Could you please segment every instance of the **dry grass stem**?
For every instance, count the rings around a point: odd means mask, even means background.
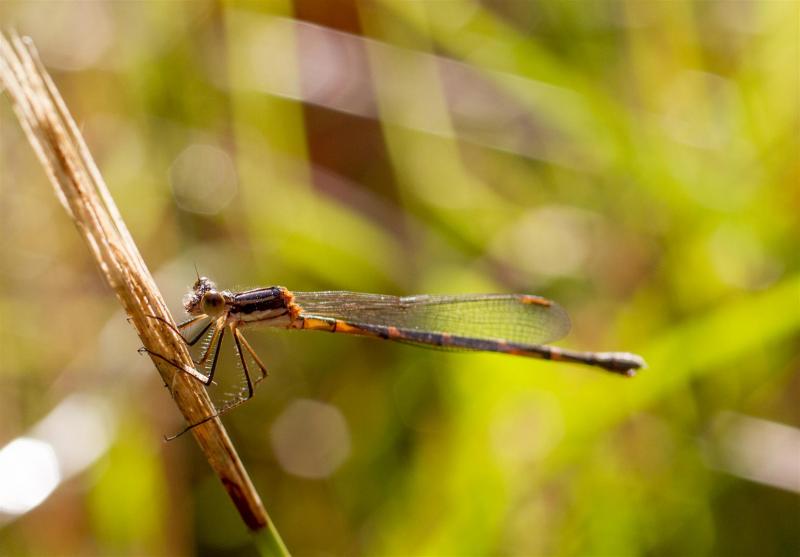
[[[57,196],[75,223],[107,282],[115,292],[137,332],[144,347],[173,361],[192,367],[192,360],[183,342],[167,325],[146,316],[153,315],[173,323],[165,303],[117,209],[78,129],[57,89],[41,63],[30,39],[0,34],[0,82],[11,99],[19,121],[54,187]],[[271,531],[280,542],[256,491],[227,433],[217,417],[191,430],[212,468],[219,477],[248,527],[254,531]],[[188,423],[195,423],[213,414],[215,410],[204,388],[199,382],[155,357],[153,362]]]

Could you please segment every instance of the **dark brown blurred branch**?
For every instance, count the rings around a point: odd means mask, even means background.
[[[173,324],[167,307],[121,217],[77,127],[57,89],[41,63],[30,39],[0,34],[0,82],[11,99],[19,121],[53,185],[57,196],[75,223],[106,280],[129,316],[145,348],[170,360],[192,368],[192,361],[185,345],[167,325],[147,316],[157,316]],[[269,532],[277,549],[285,550],[235,449],[220,421],[217,417],[191,430],[214,471],[218,476],[250,530]],[[196,423],[216,412],[204,388],[199,382],[156,357],[153,362],[188,423]]]

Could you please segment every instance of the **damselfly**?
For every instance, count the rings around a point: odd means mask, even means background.
[[[192,338],[183,338],[191,346],[210,334],[210,340],[194,366],[207,368],[207,376],[196,370],[177,366],[208,385],[212,384],[224,335],[230,332],[246,383],[246,391],[240,399],[222,409],[222,413],[252,397],[255,385],[267,376],[267,368],[241,332],[244,327],[256,325],[288,329],[316,330],[373,337],[446,349],[493,352],[594,366],[614,373],[631,376],[646,364],[640,356],[624,352],[581,352],[545,345],[565,336],[571,326],[565,311],[556,303],[538,296],[514,294],[475,294],[448,296],[422,295],[403,297],[342,291],[292,292],[281,286],[258,288],[240,292],[221,290],[207,277],[199,277],[184,299],[184,308],[191,317],[177,326],[180,332],[209,320]],[[260,374],[254,381],[245,354],[250,355]]]

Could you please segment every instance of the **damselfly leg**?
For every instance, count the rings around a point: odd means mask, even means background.
[[[188,426],[176,434],[165,438],[171,440],[202,424],[227,412],[249,400],[254,394],[255,386],[268,376],[268,372],[266,367],[239,329],[232,322],[226,325],[224,316],[211,320],[188,338],[184,334],[209,316],[199,315],[190,318],[176,326],[157,316],[149,316],[168,325],[183,341],[189,347],[193,347],[203,338],[209,338],[198,359],[193,359],[193,363],[198,368],[206,366],[208,371],[206,375],[195,369],[180,365],[165,357],[144,348],[142,350],[166,362],[181,371],[190,375],[207,386],[215,384],[214,379],[218,364],[226,329],[230,328],[237,357],[241,366],[245,386],[244,391],[231,400],[223,404],[214,414]],[[259,369],[260,375],[254,382],[247,360],[249,356]],[[211,330],[210,338],[207,334]]]

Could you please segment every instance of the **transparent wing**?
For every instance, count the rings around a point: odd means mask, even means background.
[[[302,314],[333,318],[356,324],[387,326],[426,332],[442,333],[489,340],[502,340],[524,344],[544,344],[562,338],[570,330],[570,321],[566,312],[558,304],[537,296],[521,295],[486,294],[445,296],[420,295],[405,297],[337,291],[294,292],[294,300],[302,309]]]

